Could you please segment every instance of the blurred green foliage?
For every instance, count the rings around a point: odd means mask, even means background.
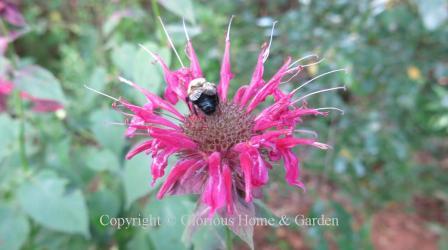
[[[308,100],[311,107],[340,107],[346,114],[331,113],[326,119],[306,120],[302,127],[317,131],[322,141],[332,143],[333,149],[327,152],[305,149],[299,152],[305,159],[302,167],[309,173],[337,187],[333,191],[350,198],[353,206],[368,217],[391,202],[403,203],[412,209],[412,198],[419,195],[441,199],[447,202],[448,102],[448,32],[446,2],[435,0],[424,1],[402,0],[352,1],[344,0],[322,1],[189,1],[104,1],[40,1],[22,0],[18,6],[28,24],[29,32],[10,45],[0,64],[4,70],[8,64],[16,72],[33,66],[33,74],[8,76],[18,88],[40,98],[50,98],[63,104],[65,108],[54,113],[37,113],[30,110],[26,100],[22,109],[13,94],[7,98],[8,109],[0,115],[0,249],[99,249],[115,247],[126,249],[181,249],[187,247],[180,241],[184,228],[164,225],[144,230],[140,228],[118,229],[100,224],[99,219],[103,214],[120,217],[133,217],[150,214],[166,217],[190,214],[194,207],[194,197],[171,197],[156,202],[149,172],[150,157],[139,156],[130,161],[124,161],[124,156],[134,142],[123,138],[124,128],[110,123],[122,123],[123,116],[110,108],[111,101],[84,88],[83,84],[117,97],[122,96],[141,105],[143,98],[136,91],[118,82],[117,77],[122,75],[159,94],[165,88],[160,70],[139,47],[139,42],[156,51],[174,67],[180,66],[168,46],[155,16],[159,11],[180,52],[185,44],[181,17],[185,19],[206,76],[213,81],[218,80],[225,31],[229,16],[236,15],[231,32],[232,46],[232,68],[236,76],[232,83],[231,93],[250,78],[261,43],[268,40],[272,22],[278,20],[265,75],[272,75],[287,55],[297,58],[310,54],[318,54],[326,60],[322,63],[309,69],[284,87],[292,89],[295,83],[306,81],[316,74],[343,67],[348,73],[328,76],[309,85],[301,94],[344,84],[349,88],[347,92],[316,95]],[[306,234],[307,244],[315,249],[329,249],[326,233],[333,234],[340,249],[371,249],[369,218],[357,229],[352,226],[353,217],[339,202],[323,200],[315,190],[308,191],[314,202],[311,213],[318,215],[325,211],[337,216],[345,225],[336,229],[316,228],[299,228]],[[195,249],[209,249],[218,244],[215,240],[222,229],[202,230],[193,241]],[[272,180],[287,190],[282,181],[283,172],[277,170]],[[279,242],[279,247],[288,248],[288,243]]]

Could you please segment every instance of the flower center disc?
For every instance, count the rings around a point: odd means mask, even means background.
[[[238,105],[231,103],[220,103],[215,113],[211,115],[206,115],[201,112],[201,110],[197,109],[198,115],[194,114],[189,115],[183,125],[184,133],[190,137],[193,140],[198,143],[200,150],[208,153],[217,151],[220,152],[226,151],[236,144],[250,139],[253,134],[254,118]]]

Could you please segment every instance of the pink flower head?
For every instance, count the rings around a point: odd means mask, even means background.
[[[144,48],[160,65],[163,71],[167,85],[163,99],[128,80],[120,78],[120,80],[134,87],[146,96],[147,102],[143,107],[132,104],[121,98],[115,106],[122,106],[131,112],[125,114],[130,117],[127,123],[127,136],[143,135],[147,140],[136,146],[127,154],[128,160],[140,152],[150,153],[153,160],[151,170],[154,183],[164,175],[169,156],[175,156],[179,159],[169,172],[157,195],[158,200],[167,195],[184,194],[196,194],[200,196],[198,208],[196,216],[212,216],[216,213],[226,218],[242,215],[254,216],[253,198],[260,198],[261,189],[269,180],[269,173],[274,163],[283,161],[286,183],[303,189],[304,185],[300,180],[299,158],[293,150],[296,146],[308,145],[328,150],[328,145],[318,142],[314,139],[298,137],[297,126],[305,116],[325,116],[326,112],[320,111],[328,108],[314,109],[307,107],[306,102],[298,103],[312,94],[340,88],[333,88],[311,93],[300,98],[294,98],[294,94],[309,81],[290,92],[284,92],[280,87],[284,82],[285,76],[293,76],[303,70],[306,65],[300,65],[300,60],[292,62],[289,56],[274,75],[269,79],[263,77],[264,65],[269,53],[270,45],[264,44],[261,48],[250,83],[239,88],[233,98],[228,98],[228,90],[232,77],[230,55],[230,38],[228,30],[225,42],[225,49],[220,72],[220,80],[216,90],[219,102],[214,113],[207,115],[186,99],[189,95],[188,88],[192,80],[204,77],[191,42],[187,34],[186,52],[190,63],[187,67],[181,62],[182,67],[176,70],[169,69],[160,56]],[[244,239],[246,234],[252,235],[252,229],[239,225],[231,225],[232,230]],[[187,114],[180,114],[173,105],[179,102],[186,102],[191,112]],[[270,96],[275,100],[258,112],[257,108]],[[176,50],[168,36],[171,45],[180,61]]]

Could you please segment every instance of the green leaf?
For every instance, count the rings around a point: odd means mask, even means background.
[[[119,69],[120,73],[126,77],[130,77],[133,75],[134,67],[134,60],[136,56],[138,50],[136,45],[127,43],[124,43],[118,47],[114,47],[111,54],[112,60],[115,66]]]
[[[138,8],[129,8],[131,9],[126,9],[117,11],[112,14],[105,22],[102,28],[103,33],[107,36],[108,35],[117,27],[124,17],[125,18],[129,18],[136,21],[142,19],[140,18],[144,17],[145,13],[142,9]]]
[[[53,230],[69,233],[78,233],[88,237],[89,235],[87,210],[83,194],[79,189],[66,189],[67,180],[57,177],[54,172],[46,171],[32,177],[30,181],[22,184],[18,191],[18,199],[23,210],[37,222],[43,226]]]
[[[141,250],[154,249],[154,248],[150,239],[148,235],[143,230],[139,230],[129,242],[127,245],[126,249],[139,250]]]
[[[124,133],[125,129],[123,126],[111,125],[112,122],[117,122],[122,123],[123,119],[119,113],[113,110],[109,109],[100,109],[91,114],[90,118],[91,124],[91,129],[95,137],[101,145],[103,147],[111,150],[115,155],[121,155],[125,141]]]
[[[152,227],[148,228],[148,232],[157,250],[158,249],[186,249],[186,246],[181,241],[185,226],[181,219],[184,218],[184,222],[188,221],[188,216],[191,214],[195,206],[188,196],[169,196],[151,203],[145,210],[145,214],[160,218],[161,225],[157,227]]]
[[[448,19],[447,5],[446,0],[427,0],[423,1],[416,1],[421,17],[422,15],[423,22],[425,26],[428,30],[433,30],[439,27],[444,22]]]
[[[19,89],[26,92],[34,97],[44,99],[54,100],[64,104],[66,103],[66,99],[61,89],[59,80],[49,71],[39,66],[35,65],[23,67],[20,71],[16,71],[15,74],[14,82]]]
[[[172,13],[184,18],[191,23],[195,23],[195,18],[193,4],[191,0],[158,0],[159,3]]]
[[[17,142],[19,123],[18,121],[12,119],[6,114],[0,114],[0,132],[1,130],[0,137],[0,159],[12,152],[13,152],[15,142]]]
[[[0,207],[0,250],[19,250],[26,240],[28,236],[30,229],[28,221],[21,211],[14,208],[3,203]]]
[[[7,70],[11,67],[11,65],[8,59],[2,56],[0,56],[0,76],[3,75],[5,75]]]
[[[151,157],[142,153],[136,156],[130,160],[126,161],[122,177],[125,191],[126,203],[126,208],[129,208],[132,203],[136,200],[142,197],[147,194],[153,189],[150,185],[152,178],[150,174],[150,166],[152,161]]]
[[[141,48],[137,53],[135,58],[133,62],[134,68],[132,78],[134,82],[148,90],[153,93],[157,94],[161,92],[163,88],[164,84],[164,80],[161,69],[159,64],[155,63],[153,58],[146,52]],[[160,48],[155,45],[156,44],[149,42],[142,44],[150,50],[156,52],[160,55],[167,65],[170,65],[170,50],[166,48]]]
[[[91,169],[95,171],[104,171],[108,170],[113,172],[118,171],[119,167],[119,162],[117,156],[110,151],[111,150],[105,149],[99,150],[95,148],[89,148],[88,152],[87,153],[87,159],[89,159],[87,162],[87,166]]]
[[[119,214],[121,205],[120,200],[117,193],[112,191],[108,189],[104,189],[94,193],[88,198],[88,202],[90,215],[93,220],[98,223],[101,216],[105,214],[111,217],[115,217]]]
[[[86,84],[90,87],[94,89],[99,91],[103,91],[108,81],[107,76],[107,72],[105,68],[101,67],[97,67],[93,72],[90,77],[87,83]],[[95,100],[98,96],[97,94],[90,91],[88,91],[83,97],[85,101],[85,106],[88,107],[92,105],[93,100]]]

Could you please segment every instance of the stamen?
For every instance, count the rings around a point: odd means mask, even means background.
[[[272,25],[272,27],[270,37],[269,44],[266,50],[263,55],[263,63],[265,63],[268,57],[270,52],[270,48],[272,43],[273,36],[275,27],[275,25],[277,22],[278,21],[274,21]]]
[[[302,67],[307,67],[311,66],[316,65],[324,61],[326,59],[324,58],[321,59],[315,62],[303,65],[299,65]]]
[[[312,57],[318,58],[318,56],[313,54],[309,55],[308,55],[301,58],[293,62],[289,67],[290,68],[294,67],[293,66],[301,61],[305,60]]]
[[[340,87],[335,87],[321,90],[310,93],[292,102],[291,105],[293,105],[298,102],[308,97],[319,93],[331,91],[341,89],[343,89],[345,92],[346,88],[345,86],[338,86]]]
[[[129,126],[129,124],[117,122],[106,122],[106,125],[110,125],[123,126]]]
[[[182,67],[185,67],[175,47],[168,33],[160,16],[158,18],[161,24],[167,38],[170,45],[174,52]]]
[[[230,31],[232,22],[234,18],[234,15],[232,15],[229,22],[227,31],[226,40],[226,41],[230,41]]]
[[[287,83],[297,76],[301,71],[302,73],[302,70],[298,70],[296,73],[287,80],[281,83]],[[292,69],[291,69],[285,72],[288,73],[289,73],[289,71],[298,69],[300,66],[297,67]]]
[[[143,45],[142,44],[138,44],[143,50],[149,54],[156,60],[158,60],[157,56],[151,51]]]
[[[183,23],[183,27],[185,34],[187,42],[188,41],[190,41],[190,40],[187,30],[185,22],[185,18],[182,19]]]
[[[298,129],[293,131],[304,134],[310,134],[315,138],[319,137],[318,136],[316,132],[311,130]]]
[[[312,142],[312,145],[324,150],[331,149],[333,148],[330,146],[330,145],[318,142],[314,142],[313,144]]]
[[[344,110],[334,107],[324,107],[320,108],[314,109],[318,111],[323,110],[336,110],[340,112],[341,112],[342,115],[344,115]]]
[[[119,81],[120,81],[133,87],[137,87],[137,85],[133,82],[120,76],[118,76]],[[167,113],[161,112],[162,111],[153,110],[153,112],[158,114],[161,115],[165,115],[171,118],[173,118],[177,120],[178,121],[182,122],[183,121],[178,118]],[[139,107],[131,104],[130,104],[131,105],[137,107]]]
[[[339,69],[331,71],[330,71],[317,76],[309,80],[295,89],[290,93],[291,95],[295,93],[300,89],[310,83],[317,79],[318,79],[329,74],[341,71],[345,71],[345,69]]]
[[[117,102],[121,102],[116,98],[111,96],[99,91],[89,87],[86,85],[84,85],[84,87],[96,93],[109,98]]]

